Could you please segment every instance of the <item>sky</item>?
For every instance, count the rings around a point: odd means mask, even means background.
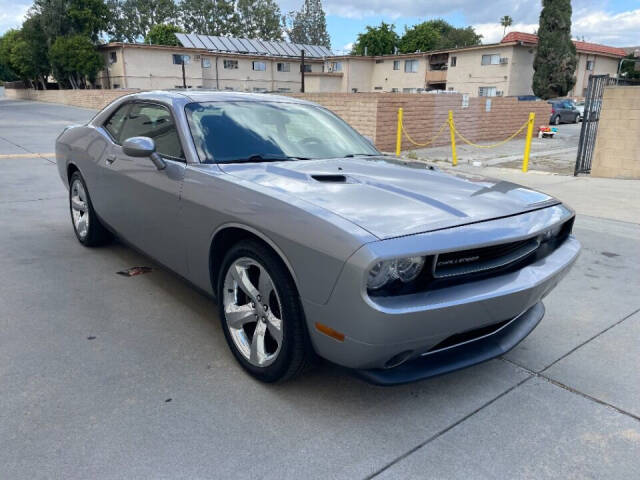
[[[509,15],[515,20],[509,31],[533,32],[536,28],[541,6],[541,0],[433,0],[426,2],[411,0],[322,0],[327,17],[327,25],[332,43],[332,49],[337,53],[348,53],[358,34],[364,31],[367,25],[379,25],[381,21],[395,24],[397,33],[402,34],[405,27],[435,18],[443,18],[456,26],[472,26],[483,35],[483,43],[497,42],[502,38],[503,28],[499,23],[500,16]],[[586,41],[616,46],[640,46],[640,0],[573,0],[572,36]],[[29,0],[0,0],[0,34],[10,28],[19,27],[31,3]],[[283,13],[300,7],[302,0],[276,0]]]

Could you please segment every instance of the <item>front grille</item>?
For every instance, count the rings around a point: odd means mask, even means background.
[[[540,245],[540,241],[537,237],[526,240],[473,249],[446,253],[438,255],[434,258],[433,275],[435,279],[449,278],[489,271],[500,268],[504,268],[521,260],[534,253]]]

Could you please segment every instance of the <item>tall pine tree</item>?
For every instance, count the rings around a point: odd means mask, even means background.
[[[330,38],[327,31],[325,13],[323,9],[321,0],[305,0],[300,10],[289,13],[286,20],[287,26],[287,33],[291,42],[312,45],[321,45],[330,48]]]
[[[534,63],[533,90],[534,94],[544,99],[566,96],[575,84],[575,72],[577,64],[576,49],[571,39],[571,19],[572,9],[570,0],[543,0],[543,7],[539,18],[538,45]]]

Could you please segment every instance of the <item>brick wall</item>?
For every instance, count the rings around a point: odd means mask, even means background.
[[[506,138],[517,131],[520,126],[528,120],[529,111],[536,114],[536,126],[548,124],[550,113],[550,105],[545,102],[521,102],[514,98],[492,97],[490,112],[486,111],[486,98],[479,97],[469,98],[469,106],[462,109],[462,96],[457,94],[429,95],[392,94],[383,96],[378,100],[377,125],[375,138],[377,147],[385,151],[395,151],[398,108],[403,107],[403,122],[405,130],[417,144],[431,141],[440,132],[439,137],[428,146],[445,145],[451,143],[448,126],[440,130],[448,118],[448,111],[452,110],[456,129],[472,142],[500,140]],[[402,150],[417,148],[403,136]],[[527,134],[524,129],[520,136]]]
[[[491,97],[491,112],[485,112],[486,98],[469,98],[469,106],[462,109],[462,96],[458,94],[432,95],[428,94],[342,93],[296,93],[288,96],[305,99],[322,105],[334,112],[362,134],[373,138],[377,147],[383,151],[395,151],[398,108],[403,107],[405,129],[416,142],[424,143],[432,139],[447,119],[449,110],[453,111],[456,128],[471,141],[500,140],[512,134],[527,120],[529,112],[536,112],[536,127],[549,123],[550,105],[545,102],[519,102],[516,98]],[[10,98],[59,103],[95,109],[101,109],[115,99],[136,90],[50,90],[46,91],[6,89],[4,94]],[[447,145],[450,140],[447,126],[430,146]],[[402,150],[417,148],[403,136]]]
[[[627,178],[640,179],[640,86],[611,86],[605,88],[602,104],[591,172],[592,176],[615,178]]]
[[[114,100],[124,95],[134,92],[138,90],[127,90],[123,89],[113,90],[43,90],[23,89],[5,88],[5,97],[15,99],[20,99],[63,104],[98,110],[103,108]]]

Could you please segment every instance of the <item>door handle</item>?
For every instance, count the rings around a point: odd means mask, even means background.
[[[113,164],[114,161],[115,163],[116,157],[115,155],[110,155],[106,157],[106,163],[109,165]]]

